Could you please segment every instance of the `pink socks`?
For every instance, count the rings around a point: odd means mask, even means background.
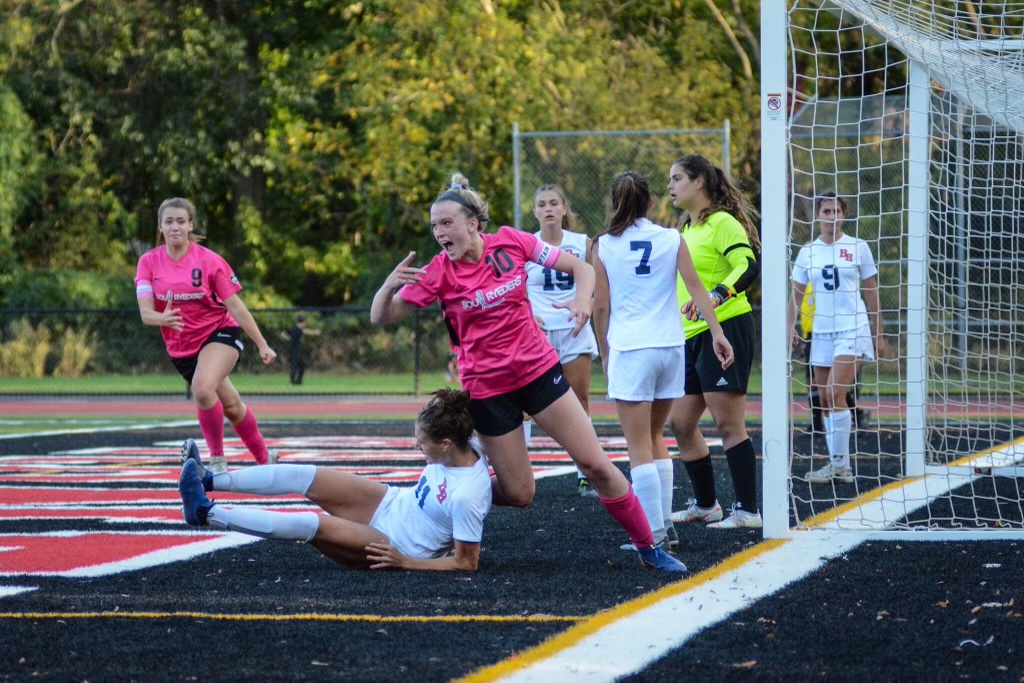
[[[220,401],[217,401],[214,406],[208,409],[196,409],[201,432],[206,442],[210,457],[223,456],[224,452],[223,442],[224,432],[224,418],[223,407]]]
[[[241,422],[233,425],[233,428],[253,456],[257,464],[263,465],[268,462],[268,451],[263,437],[259,430],[258,424],[252,411],[247,407],[245,416]]]
[[[631,486],[629,491],[620,498],[612,499],[598,498],[609,512],[628,534],[632,542],[638,547],[646,547],[651,545],[654,540],[653,534],[644,511]]]

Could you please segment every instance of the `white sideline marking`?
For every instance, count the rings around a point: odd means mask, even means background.
[[[779,545],[732,569],[722,572],[713,568],[680,583],[667,586],[653,595],[653,604],[631,609],[629,604],[612,611],[610,623],[549,656],[503,676],[501,671],[466,677],[465,681],[500,681],[504,683],[607,683],[640,670],[674,650],[692,636],[811,573],[831,559],[847,552],[865,539],[866,535],[843,532],[808,534],[807,538],[779,541]]]
[[[215,551],[247,545],[261,541],[261,538],[231,532],[213,537],[206,541],[173,548],[159,550],[137,556],[131,559],[57,574],[68,577],[96,577],[138,570],[143,568],[166,565],[174,562],[186,560]]]
[[[195,420],[134,425],[123,425],[106,427],[57,430],[38,432],[28,432],[0,435],[0,440],[7,440],[46,436],[56,436],[80,434],[90,434],[106,432],[137,431],[166,428],[193,426],[197,424]]]
[[[196,531],[191,533],[198,537],[208,536],[206,540],[175,547],[159,549],[124,560],[65,571],[53,572],[32,572],[32,576],[50,576],[80,578],[99,577],[165,565],[221,550],[243,546],[258,542],[264,539],[233,532],[202,532]],[[99,532],[73,531],[60,531],[45,533],[7,534],[7,536],[84,536]],[[123,535],[157,535],[182,536],[182,531],[165,531],[123,532]],[[0,571],[0,576],[19,576],[24,572],[10,572]]]
[[[796,533],[787,540],[765,541],[746,552],[683,581],[600,614],[535,647],[518,654],[518,660],[506,660],[459,679],[461,683],[549,683],[610,683],[624,676],[635,673],[679,647],[696,634],[812,573],[830,560],[846,553],[867,540],[883,540],[893,535],[891,520],[901,519],[965,482],[951,483],[954,478],[934,470],[923,477],[913,478],[870,492],[866,499],[811,519],[812,528]],[[1023,439],[951,463],[960,466],[1004,466],[1021,462]],[[948,540],[945,533],[929,535],[933,539]]]
[[[0,585],[0,598],[8,597],[32,591],[39,589],[37,586],[8,586]]]

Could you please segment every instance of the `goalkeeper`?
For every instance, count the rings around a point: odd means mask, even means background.
[[[745,292],[759,275],[757,213],[743,194],[732,183],[725,172],[700,155],[687,155],[677,160],[670,168],[668,189],[674,205],[682,210],[682,233],[699,276],[716,303],[716,313],[726,337],[734,349],[734,363],[725,370],[715,354],[708,324],[698,316],[694,303],[681,283],[677,289],[685,317],[684,396],[675,401],[669,421],[696,496],[686,509],[673,513],[672,520],[691,523],[704,522],[717,529],[762,527],[757,494],[756,453],[746,430],[746,394],[752,362],[756,351],[756,335],[752,311]],[[721,436],[736,496],[732,514],[726,520],[716,496],[714,474],[709,450],[698,423],[706,408],[710,413]]]

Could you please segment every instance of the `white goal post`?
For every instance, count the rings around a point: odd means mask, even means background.
[[[817,530],[862,532],[895,539],[1024,538],[1024,4],[925,0],[762,0],[761,15],[763,486],[765,537],[785,538]],[[786,324],[792,264],[800,247],[815,238],[814,199],[830,189],[850,203],[843,232],[867,241],[878,267],[878,285],[888,349],[882,359],[861,368],[859,406],[873,411],[871,424],[858,424],[851,442],[854,482],[809,483],[808,472],[828,462],[827,438],[815,429],[805,359],[790,352]]]

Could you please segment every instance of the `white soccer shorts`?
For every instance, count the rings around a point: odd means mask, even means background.
[[[548,340],[555,349],[559,355],[559,360],[562,365],[566,365],[580,356],[589,355],[593,361],[599,356],[598,346],[592,327],[588,324],[582,329],[577,337],[572,336],[572,328],[547,331],[546,335]]]
[[[607,396],[611,399],[635,402],[650,402],[656,400],[680,398],[684,393],[684,346],[675,347],[653,348],[625,351],[610,350],[608,361],[608,379]]]
[[[848,330],[831,333],[813,333],[811,341],[810,365],[814,367],[832,367],[834,358],[845,356],[851,356],[867,361],[875,361],[871,331],[869,326],[863,326],[856,330]]]

